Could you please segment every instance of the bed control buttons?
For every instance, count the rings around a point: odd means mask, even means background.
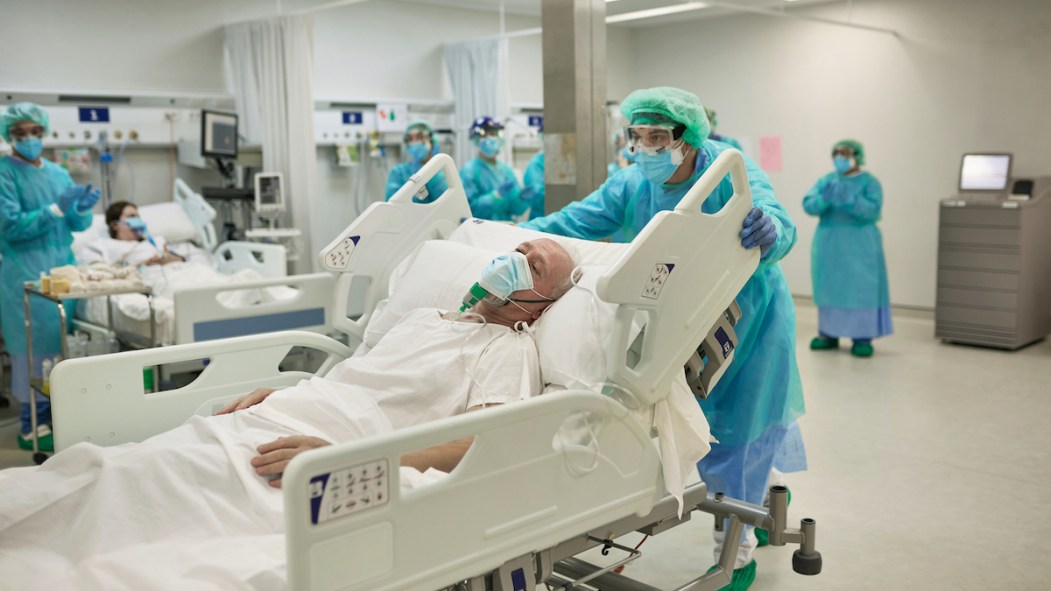
[[[368,509],[386,504],[389,499],[388,481],[386,477],[387,469],[387,459],[372,462],[329,473],[316,476],[310,480],[311,519],[314,524],[320,524],[336,518],[354,514]]]
[[[360,240],[360,236],[348,236],[340,242],[327,253],[325,257],[326,266],[331,270],[336,271],[340,271],[344,270],[348,267],[351,256],[356,246]]]

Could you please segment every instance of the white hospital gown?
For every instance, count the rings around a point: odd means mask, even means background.
[[[255,407],[228,415],[192,418],[186,424],[141,443],[104,448],[82,442],[56,455],[40,467],[0,470],[0,588],[109,589],[284,588],[283,514],[281,493],[255,474],[249,463],[257,446],[283,436],[302,434],[340,442],[378,435],[396,428],[461,413],[470,406],[514,401],[541,392],[537,352],[531,337],[506,328],[442,320],[436,310],[417,310],[407,315],[369,353],[341,362],[324,378],[313,378],[275,393]],[[456,369],[467,366],[473,378]]]
[[[145,264],[149,259],[163,255],[166,243],[163,237],[154,237],[156,247],[147,240],[133,241],[107,237],[94,240],[84,246],[77,254],[78,264],[87,264],[100,262],[112,265],[125,265],[136,266]]]

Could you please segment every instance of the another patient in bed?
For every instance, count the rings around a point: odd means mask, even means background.
[[[96,240],[87,245],[78,255],[79,262],[86,264],[100,262],[112,265],[158,265],[184,261],[184,257],[170,251],[164,238],[152,236],[139,215],[137,206],[127,201],[117,201],[106,208],[105,219],[109,237]]]
[[[515,291],[505,303],[482,299],[463,318],[435,309],[419,309],[407,314],[369,351],[341,362],[324,377],[315,377],[283,390],[259,389],[210,417],[194,417],[182,426],[142,442],[104,448],[83,442],[59,453],[38,468],[16,468],[0,471],[0,572],[26,574],[18,580],[37,587],[72,588],[72,581],[105,583],[108,568],[120,569],[141,554],[164,555],[166,548],[206,555],[214,537],[271,536],[283,532],[282,504],[277,477],[294,456],[312,448],[376,435],[403,427],[539,395],[542,387],[537,350],[529,332],[516,329],[537,319],[542,311],[570,288],[574,262],[566,250],[548,238],[522,243],[516,250],[525,255],[534,287]],[[403,467],[449,471],[456,466],[471,443],[469,438],[402,456]]]

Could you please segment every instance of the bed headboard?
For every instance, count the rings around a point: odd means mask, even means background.
[[[335,291],[336,299],[333,314],[333,327],[347,333],[360,340],[378,302],[387,297],[390,276],[395,266],[426,240],[447,238],[471,212],[460,177],[452,158],[444,154],[436,154],[386,202],[373,203],[334,240],[319,252],[319,260],[322,268],[339,274]],[[444,172],[448,187],[438,199],[426,204],[414,203],[411,197],[426,189],[426,183],[440,172]],[[354,297],[363,298],[361,316],[351,319],[351,301]],[[358,280],[365,282],[362,295],[360,288]]]
[[[201,247],[209,252],[213,252],[219,243],[212,223],[217,214],[214,208],[206,202],[202,196],[194,191],[181,179],[176,178],[174,183],[173,190],[173,201],[181,206],[190,218],[197,230],[195,240]]]

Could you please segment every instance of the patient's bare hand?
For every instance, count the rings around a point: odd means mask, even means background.
[[[293,458],[301,453],[314,449],[331,445],[331,443],[316,437],[308,436],[292,436],[280,438],[272,442],[258,446],[257,451],[261,454],[251,460],[251,464],[255,469],[256,473],[261,476],[279,476],[267,482],[271,487],[280,488],[282,484],[280,476]]]
[[[258,388],[246,396],[232,402],[222,409],[214,414],[219,415],[226,414],[245,409],[260,403],[277,389],[265,388]]]

